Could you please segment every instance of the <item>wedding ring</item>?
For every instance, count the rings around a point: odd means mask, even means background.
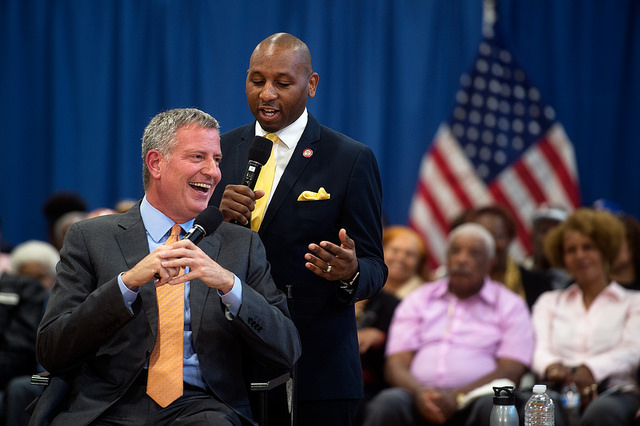
[[[327,268],[324,272],[326,273],[330,273],[332,269],[332,265],[329,264],[328,263]]]

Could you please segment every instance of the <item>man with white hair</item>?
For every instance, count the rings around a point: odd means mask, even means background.
[[[54,245],[44,241],[30,240],[16,246],[10,254],[10,274],[4,274],[0,280],[0,322],[1,326],[0,341],[0,384],[4,392],[4,403],[5,425],[27,425],[28,417],[24,410],[28,403],[41,393],[42,388],[30,384],[30,378],[32,374],[42,371],[36,360],[35,349],[37,327],[43,315],[48,293],[56,278],[56,266],[60,258],[59,252]]]
[[[47,296],[47,289],[52,283],[55,278],[55,266],[60,257],[57,251],[52,245],[45,242],[32,240],[21,244],[15,247],[11,254],[10,261],[11,273],[3,273],[0,279],[0,391],[4,391],[7,384],[14,377],[24,375],[30,375],[36,372],[37,361],[35,351],[36,333],[38,325],[42,317]]]
[[[430,425],[435,424],[456,425],[461,424],[488,425],[492,405],[493,385],[516,385],[529,366],[533,352],[534,338],[528,309],[523,299],[499,283],[493,281],[488,277],[495,251],[494,239],[482,225],[467,223],[455,228],[449,235],[446,255],[448,276],[423,286],[406,297],[397,308],[389,330],[386,356],[385,375],[392,388],[382,391],[367,407],[365,425]]]
[[[30,240],[16,246],[11,253],[10,266],[12,272],[17,275],[29,277],[37,279],[41,284],[45,290],[49,290],[55,281],[56,275],[56,266],[60,258],[58,250],[51,244],[44,241],[34,240]]]

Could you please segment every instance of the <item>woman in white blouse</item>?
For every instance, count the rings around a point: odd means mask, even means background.
[[[573,382],[581,392],[583,412],[580,421],[580,425],[633,425],[636,412],[640,406],[636,373],[640,359],[640,292],[628,290],[609,278],[609,267],[617,255],[624,237],[624,226],[614,215],[609,212],[583,208],[578,210],[550,232],[545,241],[546,254],[554,266],[564,267],[576,281],[566,289],[552,291],[542,294],[533,307],[533,321],[536,338],[536,344],[532,368],[541,380],[549,382],[558,389]]]

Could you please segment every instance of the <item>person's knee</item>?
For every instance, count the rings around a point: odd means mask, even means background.
[[[633,421],[633,413],[629,406],[621,399],[613,397],[604,397],[596,399],[590,403],[582,414],[580,424],[582,426],[616,426],[628,424]]]
[[[365,409],[365,425],[386,424],[387,419],[396,418],[403,412],[407,412],[411,410],[413,400],[411,396],[406,390],[398,388],[390,388],[382,391],[371,400]]]

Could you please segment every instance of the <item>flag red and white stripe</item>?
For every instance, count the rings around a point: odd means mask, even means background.
[[[555,119],[553,109],[542,104],[539,93],[529,82],[508,51],[497,38],[491,37],[481,43],[473,72],[461,77],[461,87],[457,95],[457,104],[449,121],[441,125],[421,163],[418,180],[409,215],[409,224],[422,235],[428,248],[432,268],[444,262],[446,238],[451,222],[467,208],[492,204],[501,204],[511,211],[517,223],[518,235],[511,248],[511,255],[518,260],[531,252],[530,227],[532,215],[539,205],[545,203],[563,205],[570,211],[580,205],[578,177],[573,147],[562,126]]]

